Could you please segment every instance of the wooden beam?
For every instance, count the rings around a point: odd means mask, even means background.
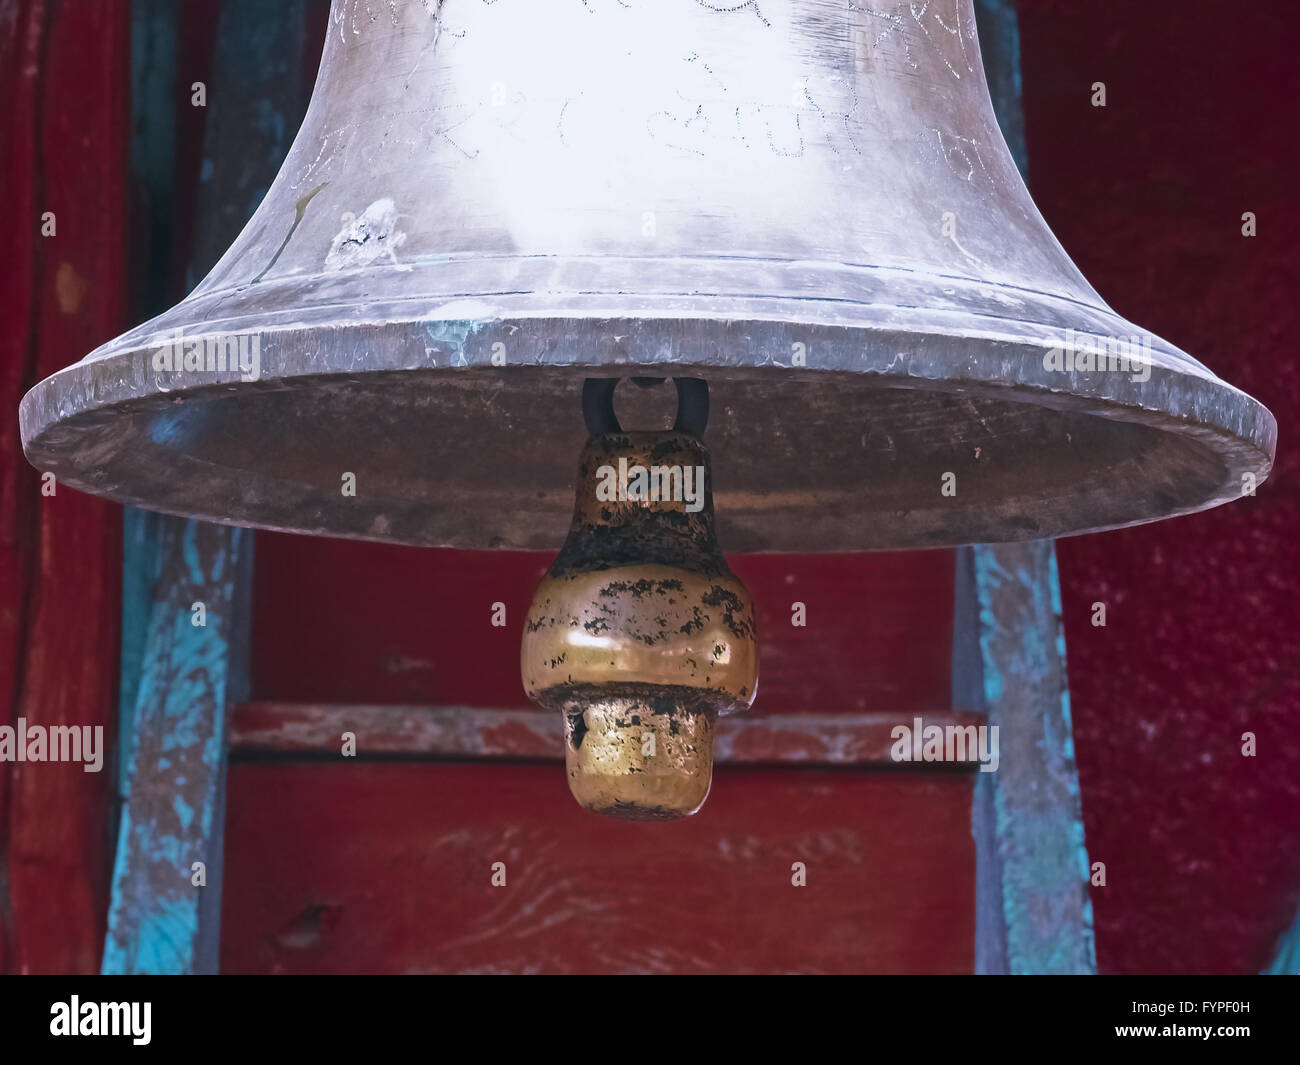
[[[343,733],[353,733],[358,757],[402,755],[421,758],[518,759],[557,760],[563,757],[564,730],[561,715],[538,711],[425,706],[382,706],[253,702],[235,707],[231,729],[231,750],[240,754],[340,755]],[[714,755],[718,763],[821,765],[892,765],[893,729],[901,724],[911,728],[919,718],[923,726],[976,726],[984,722],[983,714],[943,711],[919,713],[737,715],[720,720]]]

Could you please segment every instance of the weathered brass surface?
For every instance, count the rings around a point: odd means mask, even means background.
[[[715,537],[707,450],[696,437],[676,432],[633,432],[595,436],[582,451],[572,527],[559,556],[537,589],[525,624],[520,669],[527,694],[542,706],[565,714],[567,778],[575,798],[590,810],[628,819],[665,820],[694,814],[708,795],[712,771],[713,727],[717,716],[749,707],[757,690],[758,656],[753,607],[747,590],[728,568]],[[660,498],[642,498],[640,487]]]
[[[728,572],[705,575],[672,565],[628,564],[598,570],[572,571],[546,577],[535,594],[524,637],[524,686],[530,697],[561,686],[604,685],[616,678],[627,683],[677,685],[689,690],[706,689],[739,704],[750,705],[757,668],[751,605],[745,586]]]
[[[694,814],[701,808],[711,788],[715,713],[709,709],[692,712],[668,696],[653,694],[659,688],[644,686],[647,695],[602,695],[576,701],[566,708],[566,768],[570,791],[581,805],[594,812],[629,820],[674,820]]]

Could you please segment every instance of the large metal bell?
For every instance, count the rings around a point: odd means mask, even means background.
[[[718,537],[729,550],[859,550],[1047,537],[1149,521],[1227,502],[1269,472],[1277,430],[1269,412],[1186,354],[1114,314],[1082,277],[1035,210],[993,119],[969,0],[761,0],[721,4],[679,0],[335,0],[318,84],[300,134],[263,204],[216,268],[182,303],[36,386],[21,405],[22,436],[30,461],[75,487],[153,509],[301,532],[458,547],[557,548],[570,521],[574,456],[585,440],[578,399],[584,377],[685,375],[708,380]],[[355,497],[339,490],[346,473],[356,476]]]

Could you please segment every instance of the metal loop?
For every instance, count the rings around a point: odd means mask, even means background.
[[[621,378],[589,378],[584,381],[582,399],[583,416],[589,435],[598,436],[623,432],[613,406],[614,393]],[[700,437],[707,426],[709,411],[708,384],[703,378],[673,378],[677,394],[677,410],[673,431]],[[631,380],[644,387],[649,387],[656,379],[638,377]]]
[[[619,379],[615,378],[589,378],[584,381],[582,397],[582,407],[584,419],[588,433],[593,437],[603,435],[620,433],[622,431],[613,407],[613,395]]]
[[[707,381],[701,378],[674,378],[678,400],[678,409],[673,430],[697,437],[701,437],[707,425],[709,414],[709,395]]]

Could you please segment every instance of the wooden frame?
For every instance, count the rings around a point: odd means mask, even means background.
[[[122,746],[130,755],[104,971],[212,972],[217,968],[225,765],[230,744],[242,751],[335,751],[341,731],[357,731],[367,749],[421,755],[555,757],[559,721],[525,713],[460,709],[244,704],[230,712],[245,688],[251,535],[173,519],[130,515],[125,599],[124,692],[133,693]],[[988,723],[1002,729],[1004,752],[998,773],[978,774],[972,824],[977,850],[977,972],[1094,972],[1088,873],[1073,753],[1054,547],[1048,542],[959,551],[953,667],[954,705],[974,707],[968,713],[925,715],[933,723]],[[867,763],[887,758],[889,730],[904,714],[821,718],[774,718],[727,723],[722,758],[750,762]],[[276,6],[247,41],[238,36],[247,19],[223,21],[215,69],[213,103],[234,113],[255,92],[274,99],[272,80],[302,82],[300,40],[306,0]],[[976,5],[994,102],[1017,160],[1024,164],[1023,124],[1019,118],[1016,21],[1013,8],[1002,0],[980,0]],[[268,151],[248,152],[248,130],[210,121],[205,154],[215,167],[208,194],[246,204],[248,190],[269,184]],[[155,5],[137,0],[161,49],[176,25]],[[232,235],[213,223],[199,236],[199,247],[219,250]],[[207,887],[192,886],[192,862],[207,862]],[[191,625],[193,603],[207,605],[207,628]],[[130,638],[139,625],[149,602],[145,647]],[[267,57],[267,49],[280,53],[280,62],[250,63],[249,52]],[[142,174],[151,185],[171,180],[165,172]],[[231,167],[233,158],[257,158],[253,166]],[[140,151],[139,159],[158,159],[158,152]]]

